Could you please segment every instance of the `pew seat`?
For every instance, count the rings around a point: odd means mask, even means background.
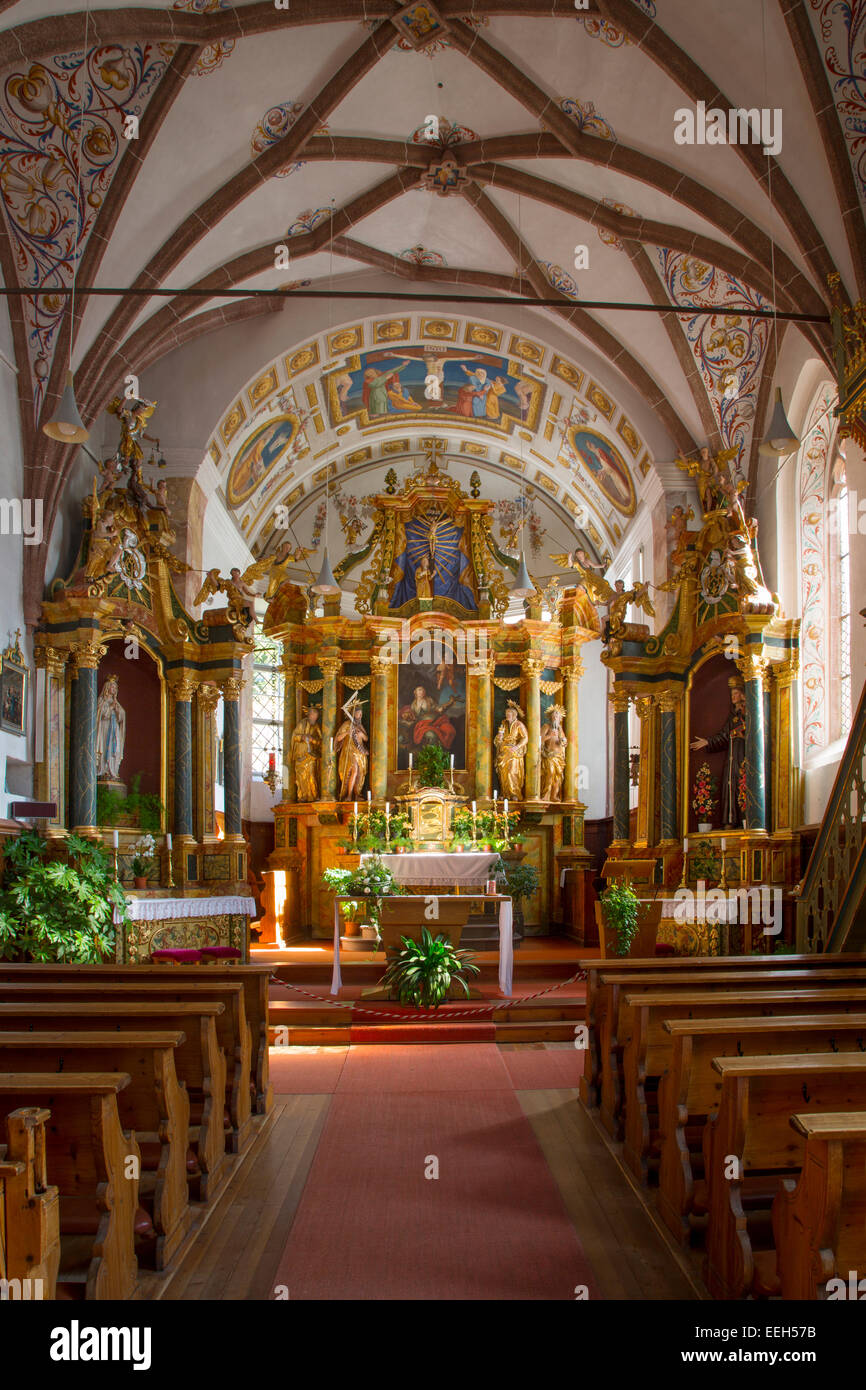
[[[799,1179],[784,1178],[773,1203],[772,1220],[776,1251],[776,1271],[781,1298],[788,1300],[862,1299],[866,1293],[866,1109],[856,1112],[796,1113],[788,1122],[805,1147]]]
[[[138,1267],[135,1252],[135,1226],[138,1210],[140,1150],[133,1135],[123,1133],[116,1097],[132,1080],[127,1073],[90,1074],[0,1073],[0,1123],[23,1104],[36,1100],[51,1113],[45,1124],[46,1168],[49,1179],[58,1189],[60,1212],[60,1260],[57,1281],[57,1296],[101,1300],[125,1300],[133,1296],[137,1285]]]
[[[14,1290],[13,1297],[54,1299],[60,1256],[60,1214],[58,1189],[47,1181],[45,1125],[50,1118],[50,1112],[37,1106],[25,1106],[8,1112],[5,1120],[6,1144],[0,1146],[0,1278],[7,1280]]]

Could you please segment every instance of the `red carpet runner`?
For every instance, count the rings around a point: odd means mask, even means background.
[[[347,1052],[339,1076],[331,1063],[328,1090],[336,1084],[327,1120],[275,1282],[286,1286],[291,1300],[461,1300],[574,1300],[576,1286],[587,1285],[590,1297],[598,1297],[589,1266],[531,1127],[521,1109],[504,1056],[493,1046],[416,1047],[362,1048]],[[432,1157],[438,1160],[438,1180],[425,1177]]]

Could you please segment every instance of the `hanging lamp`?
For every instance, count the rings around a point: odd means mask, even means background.
[[[783,404],[781,387],[775,387],[775,405],[767,434],[759,446],[759,453],[766,456],[783,457],[791,454],[796,450],[800,442],[787,419]]]
[[[80,444],[88,441],[89,433],[82,420],[75,399],[71,366],[74,325],[75,288],[80,252],[80,246],[75,257],[71,289],[69,363],[64,391],[55,413],[50,420],[41,425],[43,433],[50,438],[65,444]],[[83,137],[85,92],[88,86],[85,81],[82,85],[82,92],[78,144],[78,184],[76,202],[77,234],[76,242],[80,241],[81,233],[80,203],[81,193],[81,157]],[[84,70],[87,65],[89,14],[89,3],[85,12],[84,57]]]

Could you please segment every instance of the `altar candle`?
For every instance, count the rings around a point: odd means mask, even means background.
[[[367,796],[368,806],[371,801],[371,791],[369,788],[367,792]]]
[[[685,854],[688,850],[689,843],[688,838],[684,838],[683,843],[683,850]]]
[[[498,790],[494,789],[493,793],[493,797],[494,805],[495,805],[498,799]]]
[[[409,770],[411,771],[413,768],[413,754],[411,751],[409,754]]]
[[[726,838],[721,838],[720,843],[720,847],[723,854],[726,849]]]
[[[334,747],[334,741],[332,736],[330,739],[330,752],[333,757]]]
[[[354,818],[356,822],[358,818],[358,803],[356,800],[354,803]]]
[[[507,797],[504,800],[504,813],[507,818],[508,815],[509,803]]]
[[[476,814],[476,802],[474,799],[472,802],[472,810],[473,818]]]
[[[386,818],[390,813],[390,802],[386,800],[385,806],[385,810]]]
[[[119,845],[119,841],[118,830],[115,828],[113,831],[113,847],[116,851]]]
[[[171,833],[166,832],[166,848],[168,853],[171,854],[172,850],[172,837]]]
[[[450,768],[453,773],[455,763],[455,759],[454,754],[450,754]]]

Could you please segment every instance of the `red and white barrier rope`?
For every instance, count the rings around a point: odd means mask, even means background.
[[[437,1010],[417,1011],[410,1014],[397,1013],[382,1010],[355,1000],[336,1001],[313,993],[271,974],[271,981],[313,1000],[320,1005],[354,1012],[356,1010],[377,1015],[382,1018],[411,1023],[437,1017],[452,1020],[481,1014],[492,1013],[517,1003],[522,1004],[549,994],[579,980],[585,981],[587,977],[586,971],[578,970],[573,976],[556,984],[528,995],[507,997],[496,1000],[488,1005],[457,1011],[449,1011],[445,1016]]]

